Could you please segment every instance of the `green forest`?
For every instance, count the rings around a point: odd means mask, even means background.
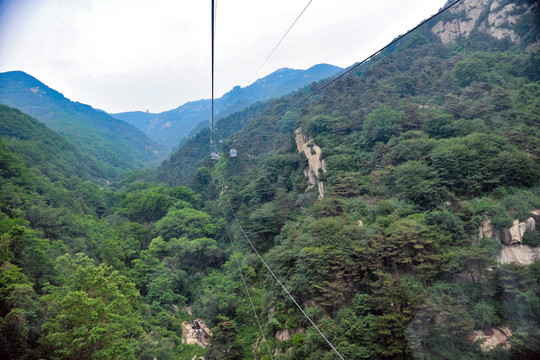
[[[527,228],[518,246],[478,231],[489,223],[493,234],[505,234],[515,222],[540,221],[540,50],[537,7],[518,21],[515,28],[522,41],[499,40],[477,30],[468,37],[444,45],[431,31],[435,23],[430,22],[295,109],[283,112],[305,95],[304,89],[272,101],[256,104],[220,120],[214,134],[221,140],[219,160],[210,160],[208,150],[209,129],[203,129],[159,167],[121,173],[110,182],[98,162],[35,119],[9,106],[0,105],[0,359],[211,359],[335,359],[339,357],[278,284],[251,247],[249,240],[295,300],[345,359],[537,359],[540,355],[540,260],[524,264],[501,261],[501,250],[514,246],[540,247],[540,227]],[[324,197],[303,173],[309,163],[295,142],[295,131],[302,134],[314,156],[319,146],[325,166],[314,175],[324,189]],[[182,342],[182,323],[201,318],[213,334],[208,347]],[[503,333],[506,344],[487,349],[473,334]],[[229,148],[238,149],[238,158],[228,157]],[[310,92],[324,84],[325,80],[308,86]]]
[[[77,148],[80,152],[93,159],[102,170],[103,177],[108,178],[114,177],[125,171],[139,169],[146,165],[157,163],[166,154],[166,150],[152,141],[142,132],[133,126],[114,118],[103,111],[95,109],[88,105],[71,101],[58,92],[50,88],[33,77],[21,71],[0,72],[0,103],[17,109],[41,121],[66,139]]]

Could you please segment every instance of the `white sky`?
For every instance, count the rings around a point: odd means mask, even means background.
[[[23,70],[73,100],[111,112],[146,110],[157,112],[173,109],[188,101],[210,97],[210,0],[0,0],[0,71]],[[446,0],[313,0],[309,7],[257,76],[262,77],[282,67],[306,69],[320,62],[346,67],[366,57],[437,11],[445,4]],[[218,0],[217,15],[215,86],[217,98],[236,85],[246,86],[255,79],[251,78],[272,49],[305,6],[309,0]]]

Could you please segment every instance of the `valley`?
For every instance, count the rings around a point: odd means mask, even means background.
[[[329,65],[307,69],[319,75],[283,69],[245,88],[235,88],[217,100],[216,128],[207,127],[209,100],[199,100],[160,114],[133,112],[112,115],[69,100],[31,76],[20,72],[0,75],[0,358],[13,359],[364,359],[537,359],[540,352],[540,9],[538,0],[463,0],[334,82],[333,76],[344,70]],[[216,160],[210,159],[212,131],[215,139]]]

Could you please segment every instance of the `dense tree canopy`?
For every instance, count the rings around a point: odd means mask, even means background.
[[[538,215],[540,200],[539,48],[536,44],[535,9],[516,24],[522,43],[498,40],[478,31],[453,43],[442,44],[426,25],[298,107],[283,114],[284,110],[306,95],[304,90],[251,107],[222,119],[218,125],[223,138],[222,149],[238,148],[238,158],[207,159],[209,130],[202,130],[155,172],[162,183],[151,172],[134,172],[107,184],[95,164],[64,140],[17,110],[0,107],[0,339],[0,357],[18,359],[192,359],[202,355],[209,359],[333,359],[337,356],[307,319],[297,309],[253,251],[252,244],[285,287],[345,359],[537,359],[540,352],[540,261],[526,265],[501,262],[501,250],[519,246],[501,243],[515,222],[530,221],[522,240],[524,246],[539,246]],[[202,318],[211,328],[212,338],[209,348],[183,343],[183,322]],[[308,180],[308,162],[294,140],[297,128],[313,150],[319,145],[324,166]],[[508,348],[482,349],[473,332],[492,334],[508,327]]]

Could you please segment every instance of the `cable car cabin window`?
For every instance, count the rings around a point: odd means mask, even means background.
[[[231,149],[230,152],[230,156],[233,158],[237,157],[237,150],[235,149]]]

